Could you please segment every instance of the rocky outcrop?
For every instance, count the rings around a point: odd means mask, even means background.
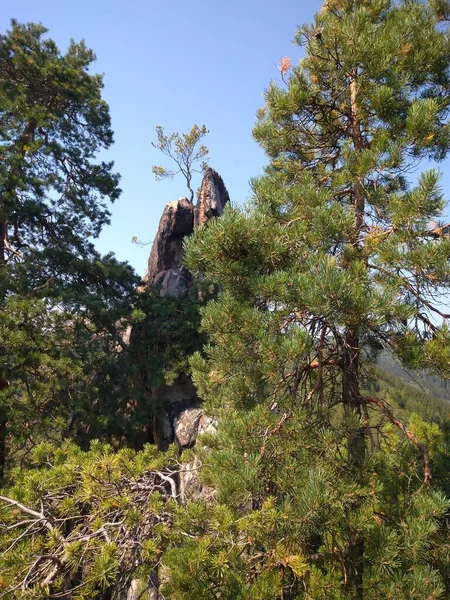
[[[184,412],[199,409],[200,404],[195,387],[190,377],[182,374],[173,385],[160,387],[151,389],[152,396],[160,407],[153,416],[151,425],[153,441],[161,451],[166,451],[171,443],[175,443],[181,452],[184,448],[193,447],[198,429],[190,421],[188,415],[182,416]],[[181,424],[178,426],[179,420]]]
[[[220,216],[223,212],[225,205],[230,201],[228,193],[221,176],[213,168],[206,168],[199,192],[197,204],[194,211],[194,221],[195,227],[203,225],[207,223],[209,219]]]
[[[230,198],[221,177],[215,170],[208,168],[205,172],[195,208],[186,197],[167,204],[162,214],[149,258],[147,272],[142,281],[139,291],[143,294],[150,286],[155,294],[161,297],[173,296],[182,302],[192,285],[192,276],[183,263],[183,240],[194,232],[194,227],[203,226],[213,217],[219,217]],[[215,418],[204,415],[192,379],[184,373],[172,385],[154,387],[149,390],[153,406],[157,407],[149,418],[148,427],[136,441],[136,448],[150,440],[164,452],[172,442],[176,444],[180,452],[195,445],[198,434],[215,431],[216,423]],[[181,465],[174,479],[177,499],[181,504],[192,498],[201,497],[207,499],[214,495],[214,490],[203,486],[199,476],[200,461],[196,455],[191,462]],[[150,600],[160,599],[158,574],[155,569],[149,581],[132,580],[122,600],[136,600],[144,597]],[[130,335],[130,343],[139,346],[140,340],[139,327],[135,327]]]
[[[147,285],[154,285],[161,296],[169,295],[179,297],[187,293],[192,281],[191,275],[183,265],[183,239],[194,231],[194,227],[203,226],[213,217],[219,217],[223,212],[225,206],[229,201],[229,194],[220,175],[213,168],[206,168],[200,188],[196,207],[185,197],[167,204],[161,218],[149,258],[146,279]]]
[[[153,280],[153,283],[158,292],[161,297],[169,296],[180,297],[185,296],[191,286],[192,280],[192,276],[186,267],[182,266],[180,268],[164,270],[156,274]]]
[[[155,279],[159,274],[168,270],[176,269],[180,269],[182,266],[183,239],[192,233],[194,228],[194,207],[186,197],[182,199],[168,203],[165,208],[159,223],[158,230],[154,240],[148,262],[147,278],[149,283],[154,283]]]
[[[183,448],[188,448],[193,446],[196,440],[200,419],[202,416],[202,412],[201,408],[195,407],[187,407],[174,419],[174,430],[175,438],[180,446]]]
[[[229,200],[229,196],[221,176],[213,168],[206,168],[195,207],[186,197],[169,203],[165,206],[152,247],[148,262],[148,269],[142,284],[142,291],[151,286],[160,297],[170,296],[183,299],[192,285],[192,276],[183,263],[183,240],[194,232],[194,227],[205,226],[211,218],[220,216]],[[183,375],[173,385],[151,389],[152,396],[160,407],[151,419],[150,429],[153,442],[162,450],[166,450],[169,445],[175,442],[181,451],[194,445],[195,440],[204,420],[194,385],[189,377]],[[136,331],[136,344],[139,337]]]
[[[190,499],[195,499],[200,497],[207,501],[215,495],[215,490],[203,484],[199,475],[199,471],[201,464],[199,457],[195,455],[191,461],[182,465],[179,475],[179,494],[181,503],[185,503]],[[178,422],[183,428],[181,434],[190,436],[190,431],[193,431],[193,436],[185,439],[192,439],[195,444],[197,436],[206,433],[215,433],[217,425],[216,418],[202,414],[201,409],[191,409],[186,409],[180,416]],[[207,447],[203,447],[202,451],[207,451]]]

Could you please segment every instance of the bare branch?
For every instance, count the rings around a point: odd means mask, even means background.
[[[48,528],[49,530],[53,530],[54,528],[50,521],[46,518],[44,514],[36,511],[13,499],[6,497],[0,495],[0,500],[17,508],[26,514],[28,514],[35,517],[43,522],[44,526]]]

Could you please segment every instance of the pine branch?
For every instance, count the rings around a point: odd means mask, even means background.
[[[402,422],[394,416],[393,412],[387,404],[386,402],[379,398],[374,396],[364,396],[360,399],[365,403],[375,404],[388,419],[394,425],[403,432],[409,441],[415,445],[421,454],[424,465],[424,484],[428,486],[432,480],[432,475],[427,447],[419,441],[415,434],[412,431],[408,430]]]

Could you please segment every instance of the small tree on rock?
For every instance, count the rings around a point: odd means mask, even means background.
[[[152,146],[159,150],[166,156],[176,163],[176,168],[172,170],[165,167],[156,165],[151,168],[157,180],[167,179],[171,179],[176,175],[180,173],[184,176],[190,195],[190,202],[192,203],[194,199],[194,192],[191,185],[192,179],[194,173],[202,173],[205,169],[207,165],[208,148],[199,142],[210,132],[205,125],[200,126],[194,125],[189,132],[184,134],[174,133],[166,135],[162,126],[156,126],[157,140],[156,144],[152,142]],[[199,168],[195,166],[200,163]]]

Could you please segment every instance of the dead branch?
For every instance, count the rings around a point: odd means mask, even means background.
[[[13,499],[6,497],[0,495],[0,500],[13,506],[17,508],[26,514],[33,516],[44,524],[45,527],[50,530],[53,530],[54,528],[50,521],[47,519],[43,513],[40,513],[32,509]]]

